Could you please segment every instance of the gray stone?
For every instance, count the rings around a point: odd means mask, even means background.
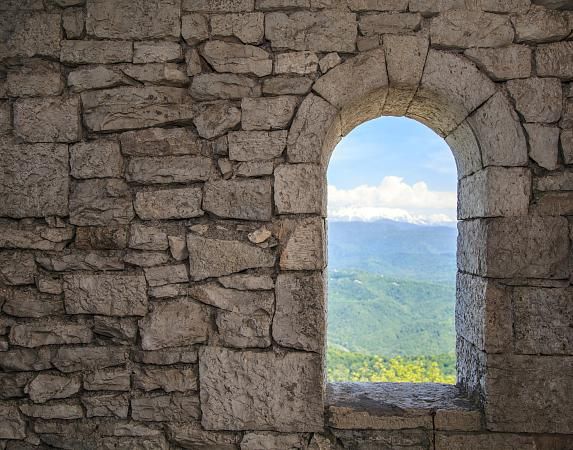
[[[268,448],[277,449],[282,448],[295,449],[306,448],[308,439],[308,435],[304,434],[290,434],[267,432],[247,432],[243,437],[240,446],[241,450],[252,450],[264,448]]]
[[[573,191],[573,173],[569,172],[556,172],[552,174],[547,174],[543,176],[539,176],[535,178],[534,189],[538,191]]]
[[[71,274],[64,276],[65,307],[68,314],[97,314],[111,316],[127,316],[131,315],[142,316],[147,313],[147,300],[145,279],[140,275],[134,276],[127,274],[101,274],[95,275],[85,274]]]
[[[255,0],[219,0],[215,1],[207,0],[182,0],[182,11],[193,11],[213,13],[220,13],[241,12],[252,11],[254,8],[254,4]]]
[[[219,15],[212,15],[210,21],[211,27],[211,31],[214,36],[234,36],[246,44],[257,44],[263,39],[264,31],[264,14],[259,12],[255,13],[239,13]]]
[[[168,238],[169,248],[172,256],[175,260],[180,261],[186,260],[189,256],[187,251],[186,242],[186,238],[179,236],[169,236]]]
[[[10,350],[2,353],[2,358],[0,358],[0,367],[5,371],[10,372],[35,371],[51,369],[53,366],[51,361],[52,355],[52,349],[48,347],[40,347],[42,348],[30,349],[24,349]]]
[[[81,249],[124,249],[127,245],[127,227],[123,226],[107,226],[102,227],[76,227],[75,244],[76,248]]]
[[[237,165],[235,173],[237,177],[258,177],[268,175],[273,175],[274,165],[272,161],[248,161],[246,162],[242,162]]]
[[[137,325],[134,319],[121,317],[97,316],[94,319],[93,333],[97,335],[103,337],[113,343],[118,344],[131,344],[135,341],[137,333]]]
[[[496,433],[486,432],[474,434],[462,433],[448,433],[438,432],[435,437],[435,446],[436,450],[463,450],[468,448],[496,448],[528,450],[533,450],[537,448],[531,436],[505,433]]]
[[[349,6],[352,11],[407,11],[408,2],[407,0],[349,0]]]
[[[237,161],[242,161],[265,160],[279,157],[286,146],[287,131],[238,131],[228,133],[229,159]]]
[[[191,87],[191,95],[200,100],[229,99],[239,99],[245,97],[257,97],[261,95],[261,86],[254,80],[246,76],[233,74],[226,74],[208,73],[194,76]]]
[[[187,424],[169,425],[169,437],[171,441],[184,448],[193,448],[199,446],[215,448],[218,450],[236,450],[240,439],[240,435],[236,433],[226,432],[214,432],[204,430],[199,423],[192,422]]]
[[[153,421],[186,422],[191,421],[200,417],[201,413],[198,396],[165,395],[148,398],[135,398],[131,400],[132,419],[139,421]]]
[[[182,86],[188,85],[189,79],[184,68],[175,63],[151,63],[149,64],[138,64],[122,65],[118,67],[121,73],[125,76],[123,84],[135,84],[139,82],[146,84]]]
[[[202,192],[201,188],[182,188],[178,189],[170,189],[151,191],[142,191],[137,193],[135,201],[135,210],[140,218],[144,220],[157,219],[178,219],[202,216],[204,213],[201,208]]]
[[[123,39],[159,39],[164,38],[178,40],[180,33],[180,2],[175,0],[90,0],[87,3],[86,28],[88,35],[100,38]]]
[[[90,327],[86,325],[60,322],[46,323],[32,323],[15,325],[11,329],[9,339],[11,345],[16,345],[31,348],[47,345],[78,344],[86,344],[91,342],[93,335]]]
[[[274,199],[279,214],[286,214],[293,213],[297,214],[304,213],[325,214],[326,194],[324,190],[324,171],[320,166],[312,164],[287,164],[278,166],[275,170]]]
[[[252,180],[246,180],[237,179],[233,180],[222,180],[212,181],[205,183],[205,192],[203,202],[203,209],[220,217],[232,218],[250,220],[270,220],[272,215],[272,207],[271,184],[270,179]]]
[[[238,241],[214,239],[210,239],[195,235],[189,234],[187,237],[187,245],[189,253],[190,269],[190,275],[193,280],[199,280],[211,277],[217,277],[243,271],[250,268],[267,267],[273,267],[275,262],[275,257],[273,253],[265,249],[261,249],[252,245]]]
[[[221,277],[217,280],[226,288],[240,290],[270,290],[274,288],[274,282],[270,275],[239,274],[235,274]]]
[[[251,74],[260,77],[268,75],[272,72],[272,60],[270,54],[261,48],[249,45],[230,43],[223,41],[209,41],[203,46],[202,53],[203,56],[213,68],[216,72],[228,72],[244,74]]]
[[[273,320],[273,338],[280,345],[308,351],[321,352],[324,346],[324,337],[326,333],[326,313],[325,309],[326,299],[324,290],[325,282],[322,274],[294,273],[283,273],[278,275],[276,286],[276,310]]]
[[[511,80],[506,83],[509,92],[515,101],[517,110],[521,113],[527,122],[553,122],[558,121],[561,116],[562,106],[562,90],[560,80],[555,78],[530,78],[522,80]]]
[[[211,139],[222,135],[234,128],[241,122],[241,110],[226,102],[218,102],[216,103],[201,105],[194,121],[198,134],[204,138]]]
[[[81,139],[80,108],[79,99],[75,97],[64,98],[58,97],[31,99],[18,100],[14,105],[14,127],[16,135],[29,142],[75,142]]]
[[[181,183],[187,183],[199,181],[206,181],[213,175],[214,171],[213,165],[211,159],[203,156],[186,155],[182,156],[142,157],[134,157],[129,160],[126,171],[126,181],[144,184]]]
[[[129,264],[141,267],[149,267],[166,264],[170,261],[169,255],[165,252],[142,252],[130,251],[124,256],[124,261]]]
[[[131,224],[129,243],[129,247],[140,250],[166,250],[169,246],[167,238],[167,234],[160,229],[156,227],[147,226],[139,223]]]
[[[62,14],[62,25],[67,39],[78,39],[82,37],[85,27],[85,13],[83,8],[67,8]]]
[[[210,430],[241,430],[246,429],[273,430],[288,432],[321,431],[323,426],[322,370],[320,356],[307,353],[239,352],[217,347],[204,347],[199,355],[202,416],[202,426]],[[243,399],[243,408],[233,407],[235,397]]]
[[[573,197],[570,192],[550,192],[537,195],[533,207],[533,211],[537,214],[541,215],[556,216],[560,215],[565,216],[571,215],[573,211]]]
[[[263,94],[274,95],[306,95],[311,89],[313,82],[314,81],[307,77],[298,77],[288,76],[277,76],[263,80],[262,90]]]
[[[308,218],[297,221],[293,221],[286,224],[281,232],[281,239],[284,243],[280,257],[280,267],[284,270],[323,270],[326,264],[325,235],[325,229],[323,220],[319,218]]]
[[[2,251],[0,254],[0,278],[6,285],[27,285],[34,284],[34,280],[37,270],[34,258],[31,254],[15,251]]]
[[[121,150],[124,155],[131,156],[162,156],[175,155],[200,154],[202,147],[200,139],[190,129],[182,128],[152,128],[144,130],[124,132],[120,136],[121,146]]]
[[[72,227],[58,228],[52,228],[42,225],[36,225],[24,228],[18,228],[16,224],[0,224],[0,248],[26,249],[43,250],[62,251],[73,238],[74,231]]]
[[[325,11],[319,12],[298,11],[290,13],[279,12],[267,14],[265,20],[265,36],[271,43],[273,48],[286,48],[294,50],[309,50],[319,52],[353,52],[355,48],[355,42],[357,34],[356,14],[339,11]]]
[[[66,40],[61,42],[61,50],[60,61],[67,64],[109,64],[125,62],[132,62],[133,54],[133,43],[126,41],[92,41],[70,40]]]
[[[133,63],[137,64],[152,63],[158,63],[176,61],[184,59],[181,47],[178,43],[161,41],[160,42],[154,41],[149,41],[147,42],[135,42],[134,46]]]
[[[315,73],[318,68],[318,58],[315,53],[307,51],[301,52],[294,52],[280,53],[275,56],[274,69],[274,74],[297,74],[302,75]]]
[[[573,78],[573,64],[571,56],[573,53],[573,42],[568,41],[558,42],[559,43],[543,44],[536,47],[535,54],[535,62],[537,70],[537,75],[541,77],[556,77],[564,79],[569,79]]]
[[[34,403],[44,403],[49,400],[67,398],[77,393],[80,389],[81,384],[79,378],[47,374],[39,374],[27,385],[26,392]]]
[[[72,92],[80,92],[91,89],[110,88],[127,84],[131,84],[131,81],[126,78],[123,74],[114,68],[107,66],[89,66],[87,67],[81,67],[69,73],[67,83]]]
[[[571,27],[565,15],[559,12],[548,10],[542,7],[532,7],[526,14],[518,15],[511,18],[515,29],[515,41],[532,43],[556,41],[566,38],[571,33]]]
[[[71,169],[70,174],[76,178],[89,178],[122,177],[123,173],[123,160],[118,142],[105,140],[97,140],[95,141],[83,142],[70,146],[70,165]]]
[[[185,58],[187,65],[186,72],[188,76],[194,76],[200,74],[203,70],[203,65],[202,60],[197,49],[198,48],[194,48],[186,50],[185,54]]]
[[[37,288],[39,292],[44,293],[58,295],[63,293],[63,281],[59,278],[55,278],[40,276],[36,278],[36,282]]]
[[[76,403],[51,403],[47,405],[33,405],[25,404],[20,406],[20,411],[26,416],[48,420],[58,419],[67,420],[82,419],[84,416],[82,407]]]
[[[294,96],[277,96],[279,97],[257,98],[244,98],[241,103],[242,113],[242,128],[245,130],[272,130],[286,128],[290,122],[298,105],[298,98]]]
[[[197,363],[198,359],[197,349],[192,347],[184,347],[182,348],[176,348],[164,349],[156,351],[142,351],[134,352],[134,360],[143,364],[160,365],[169,365],[181,363],[186,364],[192,364]]]
[[[560,130],[556,127],[545,126],[538,124],[525,124],[524,127],[527,133],[530,148],[529,155],[538,165],[548,170],[554,170],[558,168],[558,151]]]
[[[151,127],[159,125],[182,123],[189,123],[194,116],[193,108],[186,89],[173,87],[157,87],[146,86],[142,87],[120,87],[112,89],[97,91],[88,91],[81,94],[82,99],[84,123],[89,130],[95,132],[104,132]]]
[[[325,73],[342,62],[342,60],[339,55],[335,52],[331,52],[322,57],[319,62],[320,69],[323,74]]]
[[[519,78],[527,78],[531,76],[532,68],[532,53],[530,48],[524,45],[511,45],[503,48],[472,48],[465,51],[464,55],[470,59],[491,78],[496,81],[500,81]]]
[[[18,410],[17,406],[9,405],[0,406],[0,439],[19,440],[26,438],[26,423]]]
[[[40,257],[36,257],[36,262],[44,269],[57,272],[77,270],[124,270],[124,265],[119,254],[104,254],[93,252],[84,253],[84,252],[73,253],[59,254],[54,256]]]
[[[422,20],[421,14],[416,13],[382,13],[378,14],[370,14],[362,16],[359,22],[359,28],[363,36],[375,36],[381,34],[393,34],[410,33],[419,30]]]
[[[60,65],[55,63],[39,60],[31,60],[25,62],[20,66],[8,72],[6,79],[6,88],[9,95],[14,97],[41,96],[60,95],[64,86]]]
[[[54,13],[34,12],[26,13],[21,11],[3,13],[2,24],[2,38],[0,42],[0,58],[44,56],[52,58],[57,58],[60,50],[61,30],[61,24],[60,14]]]
[[[99,226],[119,225],[129,223],[134,216],[131,194],[127,185],[123,180],[117,179],[94,179],[77,182],[71,190],[70,199],[70,223],[81,226],[88,226],[92,225]]]
[[[134,380],[134,388],[145,391],[162,390],[169,393],[174,392],[179,392],[194,391],[198,390],[198,376],[197,369],[193,368],[152,368],[144,367],[135,371]]]
[[[87,396],[82,396],[81,402],[86,410],[86,417],[90,418],[95,417],[112,417],[121,419],[125,419],[128,417],[129,409],[129,399],[127,395],[120,394],[120,395],[113,394],[111,395]]]
[[[181,34],[185,41],[190,45],[194,45],[209,38],[209,26],[207,18],[200,14],[182,15],[182,23]]]
[[[26,396],[24,389],[33,376],[33,373],[27,373],[18,372],[14,373],[4,373],[0,374],[0,399],[4,400],[14,398],[21,398]],[[1,412],[0,416],[2,416]]]
[[[94,391],[100,390],[113,391],[129,391],[130,387],[130,371],[122,368],[113,368],[111,369],[105,369],[92,371],[83,375],[83,386],[85,390]]]
[[[149,286],[153,287],[162,286],[167,284],[182,283],[189,281],[186,265],[181,264],[176,265],[144,268],[144,272]]]
[[[141,337],[141,345],[143,350],[156,350],[164,348],[190,345],[205,342],[208,337],[210,327],[208,311],[204,306],[186,298],[180,298],[172,301],[155,304],[151,312],[145,318],[140,320],[139,326]]]
[[[60,371],[66,373],[74,372],[82,370],[90,370],[116,366],[125,364],[128,358],[128,353],[125,347],[103,346],[97,347],[89,346],[85,347],[60,347],[52,358],[52,364]]]
[[[569,165],[573,164],[573,130],[562,130],[560,140],[563,153],[563,157],[564,163]]]
[[[60,315],[64,313],[63,303],[61,298],[46,294],[42,294],[35,290],[30,288],[23,289],[15,289],[8,291],[2,310],[9,315],[17,317],[24,317],[37,318],[54,315]]]

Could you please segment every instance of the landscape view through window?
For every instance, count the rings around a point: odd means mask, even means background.
[[[327,372],[329,381],[394,382],[430,382],[455,383],[455,341],[454,318],[456,259],[456,168],[452,153],[445,141],[426,126],[408,118],[384,117],[366,123],[356,128],[337,145],[330,162],[328,172],[328,249],[329,255],[328,278],[328,329]]]

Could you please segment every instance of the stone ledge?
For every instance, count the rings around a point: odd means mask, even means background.
[[[339,429],[376,429],[380,430],[420,428],[442,430],[475,431],[481,429],[481,411],[464,396],[457,386],[433,383],[356,383],[328,383],[325,403],[328,426]]]

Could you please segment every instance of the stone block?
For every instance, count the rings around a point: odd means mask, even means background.
[[[17,317],[22,317],[37,318],[54,315],[61,315],[65,312],[61,298],[52,295],[40,293],[34,289],[30,288],[24,289],[14,289],[7,292],[2,310],[9,315]]]
[[[47,345],[80,344],[86,344],[91,342],[93,336],[90,326],[71,323],[56,322],[54,323],[41,322],[39,323],[32,323],[15,325],[11,328],[9,339],[11,345],[32,348]]]
[[[244,434],[240,447],[243,450],[252,450],[264,448],[305,448],[307,445],[308,436],[305,434],[292,434],[268,432],[248,432]]]
[[[30,60],[17,67],[7,73],[6,82],[7,91],[10,96],[19,97],[27,97],[59,95],[62,91],[64,86],[60,65],[56,63],[49,62],[41,60]]]
[[[194,121],[198,133],[202,138],[210,139],[218,137],[225,134],[236,127],[241,121],[241,110],[226,102],[216,102],[218,103],[205,104],[200,106]]]
[[[182,48],[178,43],[161,41],[149,41],[145,42],[135,42],[134,46],[133,63],[137,64],[154,63],[162,63],[182,60],[183,58]]]
[[[144,220],[163,219],[178,219],[202,216],[204,213],[201,208],[202,192],[201,188],[182,188],[178,189],[170,189],[151,191],[141,191],[136,194],[135,205],[135,210],[140,218]]]
[[[571,27],[568,21],[567,16],[557,11],[553,11],[542,7],[532,7],[526,14],[516,15],[512,20],[515,30],[515,41],[520,42],[533,43],[558,41],[567,37],[571,31]]]
[[[68,64],[109,64],[127,62],[132,62],[133,56],[133,43],[126,41],[92,41],[70,40],[66,40],[61,42],[61,47],[60,62]]]
[[[69,73],[67,83],[72,92],[80,92],[92,89],[113,88],[114,87],[132,83],[132,81],[127,79],[121,72],[108,66],[89,66],[87,67],[81,67],[74,70]]]
[[[129,247],[140,250],[166,250],[169,246],[166,233],[159,228],[140,224],[132,224],[130,230]]]
[[[113,394],[111,395],[87,396],[82,396],[81,401],[86,411],[86,417],[90,418],[95,417],[112,417],[118,419],[125,419],[128,417],[129,409],[129,399],[127,395],[119,394],[121,395]]]
[[[292,213],[297,214],[304,213],[325,214],[326,197],[324,176],[325,178],[324,170],[320,166],[312,164],[287,164],[278,166],[275,170],[274,197],[276,207],[279,214],[288,214]]]
[[[272,430],[287,432],[321,431],[323,427],[322,362],[320,356],[309,353],[254,352],[250,351],[236,352],[221,347],[203,347],[200,352],[200,373],[202,424],[207,430]],[[241,399],[241,407],[236,407],[235,399]]]
[[[39,374],[27,385],[26,392],[34,403],[44,403],[49,400],[67,398],[77,393],[80,389],[81,384],[79,379],[75,377],[71,377],[47,374]]]
[[[523,124],[527,133],[529,144],[529,157],[533,160],[541,167],[548,170],[556,170],[558,167],[558,152],[560,131],[559,128],[551,126],[545,126],[538,124]]]
[[[349,0],[349,8],[353,11],[407,11],[408,2],[407,0]]]
[[[134,157],[130,159],[126,169],[126,178],[128,182],[134,182],[142,184],[183,183],[188,183],[207,180],[213,175],[214,171],[212,160],[203,156],[186,155],[182,156],[142,157]]]
[[[4,373],[0,374],[0,399],[4,400],[14,398],[22,398],[26,395],[24,391],[26,386],[34,375],[30,373],[15,372],[17,373]],[[4,417],[1,423],[5,423],[6,419]],[[0,412],[0,416],[2,416],[2,412]]]
[[[537,176],[534,180],[534,190],[539,191],[573,191],[573,173],[565,171],[561,172],[556,172],[548,174],[541,176]]]
[[[244,98],[241,103],[242,113],[242,128],[245,130],[274,130],[287,128],[294,114],[295,110],[298,105],[298,98],[295,96],[276,96],[278,97],[255,98]]]
[[[232,218],[250,220],[270,220],[272,215],[271,179],[265,179],[249,180],[235,179],[233,180],[218,180],[205,183],[205,187],[203,205],[204,210],[212,213],[220,217]]]
[[[237,161],[244,161],[265,160],[277,158],[282,154],[286,146],[287,136],[287,131],[244,131],[230,132],[228,135],[228,145],[229,159]]]
[[[326,264],[325,233],[325,229],[323,219],[317,218],[309,218],[296,221],[290,221],[286,223],[281,231],[280,240],[284,242],[280,258],[280,267],[284,270],[320,270],[324,269]]]
[[[128,391],[130,388],[130,371],[122,368],[112,368],[110,369],[103,369],[85,373],[83,376],[83,386],[85,390],[92,391],[102,390],[111,391]]]
[[[86,29],[89,36],[100,38],[141,40],[142,39],[164,39],[178,40],[180,33],[180,0],[87,0]]]
[[[483,168],[480,148],[475,135],[471,127],[466,120],[459,125],[453,132],[448,135],[445,139],[451,149],[456,162],[457,170],[458,180]]]
[[[308,94],[314,81],[307,77],[296,77],[284,75],[270,78],[263,79],[262,90],[263,94],[274,95],[303,95]]]
[[[198,396],[165,395],[147,398],[135,398],[131,400],[132,418],[137,421],[182,422],[187,422],[198,419],[201,414]]]
[[[483,217],[494,217],[499,216],[504,217],[528,215],[531,189],[531,175],[529,169],[523,168],[508,168],[491,166],[464,178],[459,181],[458,219],[465,219]]]
[[[511,45],[503,48],[471,48],[465,51],[464,55],[470,59],[491,78],[496,81],[501,81],[520,78],[527,78],[531,76],[532,68],[532,52],[530,48],[524,45]]]
[[[204,430],[199,423],[191,423],[185,424],[177,424],[169,425],[168,430],[170,440],[183,448],[188,447],[192,448],[196,446],[213,446],[220,450],[235,450],[241,439],[241,434],[229,432],[216,432]]]
[[[275,56],[274,69],[274,74],[295,74],[302,75],[315,73],[318,68],[318,58],[314,52],[305,51],[301,52],[294,52],[280,53]]]
[[[521,113],[527,122],[557,122],[561,116],[562,106],[562,90],[560,80],[555,78],[529,78],[521,80],[511,80],[507,82],[507,87],[510,94],[513,98],[515,102],[517,110]]]
[[[209,38],[209,24],[207,19],[204,15],[198,14],[187,14],[182,16],[182,25],[181,34],[185,41],[190,45],[194,45]]]
[[[79,99],[75,97],[49,97],[51,98],[26,99],[18,100],[14,105],[14,127],[16,135],[28,142],[61,142],[65,143],[78,141],[81,137],[80,110]]]
[[[184,128],[151,128],[146,130],[130,131],[120,134],[121,150],[124,155],[131,156],[164,156],[175,155],[198,154],[202,151],[202,145],[201,140],[190,129]]]
[[[73,238],[74,232],[73,227],[56,228],[52,228],[42,225],[38,225],[22,228],[18,228],[16,224],[7,224],[0,224],[0,248],[26,249],[56,251],[62,251]]]
[[[191,87],[191,95],[195,98],[201,100],[230,99],[239,99],[245,97],[257,97],[261,95],[261,88],[258,82],[247,76],[232,74],[227,74],[208,73],[196,75],[193,79]]]
[[[240,290],[270,290],[274,288],[274,282],[270,275],[265,275],[237,274],[221,277],[217,280],[226,288]]]
[[[159,85],[185,86],[189,84],[189,79],[184,68],[173,62],[164,63],[158,62],[159,63],[139,64],[127,64],[118,67],[120,74],[124,75],[122,84],[127,84],[132,85],[138,82],[146,84]]]
[[[422,22],[422,18],[420,14],[416,13],[381,13],[377,14],[373,14],[363,15],[360,19],[359,24],[359,28],[363,36],[376,36],[382,34],[396,34],[411,33],[419,30]]]
[[[37,371],[51,369],[53,366],[51,361],[52,355],[52,349],[49,347],[42,347],[34,349],[21,349],[5,351],[0,359],[0,366],[3,370],[8,372]]]
[[[75,235],[75,246],[79,249],[122,249],[127,247],[127,227],[123,226],[113,226],[107,227],[77,227]]]
[[[123,173],[123,160],[118,142],[103,140],[97,140],[93,141],[83,142],[70,146],[70,165],[71,169],[70,174],[74,177],[79,179],[88,178],[122,177]]]
[[[356,14],[339,11],[324,11],[318,12],[298,11],[293,13],[275,12],[267,14],[265,18],[265,37],[271,42],[273,49],[285,48],[293,50],[307,50],[319,52],[354,52],[357,33]]]
[[[85,28],[85,13],[83,9],[79,7],[77,8],[69,8],[65,10],[62,14],[62,25],[67,39],[77,39],[81,38],[84,32]]]
[[[536,47],[535,54],[535,62],[537,70],[537,75],[541,77],[557,77],[565,80],[573,78],[573,59],[571,56],[573,53],[573,42],[567,41],[540,45]]]
[[[146,391],[162,390],[169,393],[174,392],[179,392],[194,391],[198,390],[198,374],[196,368],[157,368],[143,367],[140,369],[136,370],[134,377],[134,388]]]
[[[563,153],[563,159],[565,164],[569,165],[573,164],[573,130],[562,130],[560,140]]]
[[[149,286],[154,287],[177,283],[184,283],[189,281],[187,270],[185,264],[176,265],[144,268],[144,272]]]
[[[134,318],[128,317],[97,316],[94,319],[93,333],[104,338],[107,342],[117,344],[133,344],[135,341],[137,333],[137,325]]]
[[[273,175],[274,165],[272,161],[248,161],[239,163],[236,167],[235,174],[238,177],[258,177],[268,175]]]
[[[237,13],[211,16],[210,22],[211,26],[211,31],[214,36],[223,36],[227,37],[232,36],[237,38],[246,44],[258,44],[263,39],[264,33],[264,14],[259,12],[254,13]]]
[[[82,370],[90,370],[117,366],[125,364],[128,358],[128,353],[125,347],[103,346],[98,347],[92,346],[85,346],[83,347],[59,347],[52,358],[52,364],[60,371],[66,373],[74,372]]]
[[[97,314],[111,316],[144,316],[147,312],[147,299],[145,279],[140,275],[136,276],[119,274],[101,274],[95,275],[85,274],[70,274],[64,276],[65,307],[68,314]]]
[[[10,12],[3,12],[3,16],[1,24],[2,28],[2,39],[0,43],[0,58],[43,56],[53,58],[57,58],[60,50],[60,43],[62,36],[60,14],[54,13],[14,11]]]
[[[141,337],[141,345],[144,350],[156,350],[164,348],[190,345],[207,341],[210,328],[209,314],[205,307],[187,298],[180,298],[172,301],[155,304],[151,312],[145,318],[141,319],[139,325]]]
[[[40,276],[36,278],[36,283],[38,291],[42,293],[57,295],[63,293],[63,281],[59,278],[53,278]]]
[[[192,11],[214,13],[248,12],[254,9],[255,0],[221,0],[214,2],[210,0],[182,0],[182,11]]]
[[[82,407],[77,403],[52,403],[44,405],[35,405],[25,404],[20,406],[20,411],[26,416],[48,420],[60,419],[65,420],[83,419],[84,415]]]
[[[34,278],[37,272],[37,270],[33,255],[27,253],[16,251],[2,251],[0,254],[0,277],[6,285],[29,285],[34,284]]]
[[[40,256],[36,257],[36,261],[40,266],[46,270],[58,272],[66,271],[87,270],[92,270],[96,271],[103,270],[123,270],[124,266],[122,261],[120,255],[111,253],[105,254],[93,252],[74,252],[70,253],[59,254],[52,256]]]
[[[263,49],[255,46],[232,43],[228,43],[224,41],[209,41],[202,47],[202,55],[213,68],[216,72],[228,72],[242,74],[249,74],[260,77],[268,75],[272,72],[272,62],[271,55]]]
[[[484,432],[475,434],[461,433],[448,433],[440,432],[436,434],[435,446],[436,450],[464,450],[469,448],[514,449],[533,450],[537,448],[531,436],[516,434],[511,434]]]
[[[365,448],[388,449],[404,447],[409,447],[419,449],[427,449],[431,448],[432,437],[429,431],[422,429],[382,430],[342,430],[334,429],[332,433],[336,442],[340,442],[344,447],[350,447],[355,445],[359,448]],[[328,445],[335,445],[329,443]]]
[[[134,216],[131,194],[127,185],[123,180],[117,179],[93,179],[78,182],[73,186],[70,195],[70,223],[80,226],[103,226],[128,224]]]
[[[189,253],[190,271],[191,278],[195,281],[211,277],[217,277],[243,271],[250,268],[267,267],[273,267],[275,263],[275,256],[271,251],[254,246],[243,242],[230,240],[210,239],[189,233],[187,236],[187,245]]]
[[[136,251],[130,251],[125,255],[124,260],[127,263],[135,266],[144,267],[151,267],[159,265],[167,264],[170,260],[169,256],[166,252]]]

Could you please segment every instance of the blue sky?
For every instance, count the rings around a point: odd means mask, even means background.
[[[456,168],[452,153],[446,142],[429,128],[419,122],[402,117],[382,117],[365,123],[355,129],[338,144],[331,158],[328,171],[329,193],[329,217],[336,219],[357,219],[370,220],[378,218],[387,218],[418,223],[440,223],[455,222]]]

